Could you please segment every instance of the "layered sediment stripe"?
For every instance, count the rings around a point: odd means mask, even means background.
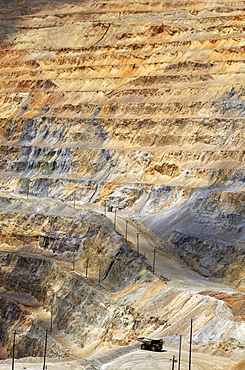
[[[181,235],[213,235],[215,241],[226,236],[236,244],[236,237],[241,244],[242,238],[238,228],[243,228],[243,220],[234,222],[236,233],[229,232],[225,217],[235,220],[240,216],[240,205],[227,205],[217,230],[212,224],[216,212],[220,214],[217,205],[225,192],[233,192],[239,200],[244,188],[244,128],[245,106],[244,73],[245,69],[244,6],[243,1],[214,1],[128,2],[112,1],[83,2],[72,0],[68,3],[61,1],[41,1],[5,3],[1,10],[0,54],[1,170],[1,191],[13,191],[23,195],[28,190],[33,197],[48,197],[71,200],[75,193],[81,203],[94,202],[100,206],[108,205],[126,212],[139,212],[143,215],[174,208],[195,200],[193,207],[193,222],[178,221],[178,235],[171,240],[182,240]],[[150,222],[160,234],[164,217]],[[211,226],[208,228],[203,220],[209,220]],[[209,200],[210,193],[219,194]],[[202,213],[200,203],[206,211]]]

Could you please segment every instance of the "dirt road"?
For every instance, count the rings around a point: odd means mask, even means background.
[[[139,350],[121,357],[115,360],[108,364],[103,365],[101,369],[106,370],[171,370],[173,365],[173,355],[177,361],[178,359],[178,353],[172,349],[168,349],[160,353],[159,352],[155,352]],[[231,370],[235,364],[233,361],[216,356],[211,356],[204,354],[196,353],[192,353],[192,363],[191,370]],[[188,370],[189,367],[188,362],[188,353],[182,351],[181,360],[181,370]],[[178,369],[178,360],[175,364],[174,369]]]
[[[169,279],[168,285],[192,293],[196,293],[201,291],[208,290],[227,292],[234,292],[235,290],[223,284],[218,283],[205,278],[198,274],[181,263],[181,260],[174,255],[166,244],[160,242],[157,236],[147,229],[137,221],[132,220],[128,220],[127,225],[123,215],[117,214],[116,221],[116,230],[125,236],[127,232],[127,239],[131,242],[136,251],[138,247],[140,253],[144,254],[149,264],[153,266],[154,254],[154,248],[155,250],[155,264],[154,269],[156,274],[162,275],[168,279]],[[113,213],[107,213],[107,217],[111,219],[114,223],[115,218]]]

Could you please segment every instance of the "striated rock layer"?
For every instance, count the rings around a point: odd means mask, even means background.
[[[243,84],[244,45],[243,28],[244,10],[242,1],[224,1],[209,3],[201,0],[194,3],[181,1],[150,3],[112,2],[46,1],[5,1],[1,13],[1,53],[0,57],[1,89],[0,101],[1,119],[1,190],[71,200],[74,195],[82,203],[92,202],[102,206],[106,200],[108,206],[149,217],[145,222],[164,239],[170,239],[173,247],[189,265],[206,276],[231,276],[229,264],[244,263],[244,118],[245,111]],[[237,283],[244,289],[242,271]]]
[[[105,217],[88,212],[88,207],[98,210],[120,211],[121,216],[137,218],[164,240],[167,247],[187,265],[205,277],[229,280],[240,292],[245,292],[245,195],[245,143],[244,36],[244,1],[238,0],[153,2],[105,1],[51,0],[2,1],[0,24],[0,188],[1,251],[36,254],[26,264],[36,265],[38,258],[60,258],[61,270],[66,272],[75,257],[84,275],[87,259],[100,253],[107,258],[101,268],[107,295],[113,289],[119,290],[142,279],[153,279],[143,256],[138,259],[125,240],[121,240]],[[223,325],[223,333],[212,349],[218,353],[244,348],[239,333],[234,337],[227,334],[241,330],[243,323],[230,323],[230,314],[224,313],[229,322],[227,328],[222,320],[200,331],[196,338],[197,345],[210,349],[212,326]],[[133,341],[133,313],[127,323],[114,325],[119,339],[110,332],[98,334],[98,340],[124,345],[128,334]],[[48,306],[46,294],[52,295],[55,288],[49,286],[50,292],[25,291]],[[22,289],[21,284],[14,288],[9,279],[11,267],[1,281],[7,291]],[[217,296],[193,298],[193,305],[209,301],[224,306]],[[92,279],[98,278],[99,260],[95,258],[90,269]],[[76,310],[68,319],[62,311],[68,329],[70,320],[77,329]],[[56,341],[53,346],[57,354],[64,356],[67,352]],[[119,268],[115,257],[118,252],[127,265]],[[187,320],[186,296],[183,292],[182,301]],[[14,268],[15,283],[22,278]],[[169,298],[171,311],[175,302],[170,293]],[[131,328],[120,334],[120,325]],[[210,308],[214,322],[219,315]],[[74,292],[73,306],[80,305]],[[32,349],[38,356],[38,340]],[[156,328],[149,319],[148,331]],[[182,322],[180,327],[187,333],[187,324]],[[71,211],[71,201],[80,209]],[[23,258],[14,254],[15,263]],[[115,269],[112,281],[108,276]],[[169,329],[168,336],[177,333]],[[238,321],[245,318],[242,311]],[[60,294],[63,298],[67,295],[61,290]],[[97,306],[97,299],[90,304]],[[81,339],[77,346],[84,346]],[[5,312],[5,300],[1,309]],[[92,331],[87,336],[89,343]]]

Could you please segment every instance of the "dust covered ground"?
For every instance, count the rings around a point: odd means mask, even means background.
[[[165,370],[172,369],[172,365],[173,355],[177,360],[178,356],[178,352],[168,349],[160,353],[157,353],[149,351],[137,351],[117,359],[113,361],[109,364],[102,366],[102,370],[127,370],[131,369],[138,370]],[[192,356],[192,370],[231,370],[235,364],[233,361],[216,356],[209,356],[205,354],[193,353]],[[182,352],[181,365],[181,370],[186,370],[189,368],[188,361],[188,352]],[[175,363],[175,368],[177,368],[178,363]]]
[[[47,370],[75,370],[90,369],[113,370],[168,370],[172,369],[172,360],[174,355],[177,360],[178,358],[178,352],[170,348],[166,348],[161,353],[149,351],[138,350],[117,358],[103,365],[99,365],[89,364],[85,367],[81,365],[81,361],[72,359],[56,360],[47,360]],[[217,356],[213,356],[201,353],[192,353],[192,370],[234,370],[238,369],[241,370],[245,369],[244,364],[239,366],[233,361]],[[27,358],[29,359],[16,360],[15,365],[15,370],[39,370],[43,365],[42,359]],[[181,370],[188,370],[188,360],[189,356],[188,352],[182,351],[181,360]],[[10,360],[1,361],[0,370],[6,370],[10,368],[11,364]],[[175,367],[176,369],[179,363],[175,363]]]

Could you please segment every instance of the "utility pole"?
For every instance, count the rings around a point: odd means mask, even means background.
[[[45,370],[46,364],[46,359],[47,345],[48,334],[48,330],[46,330],[45,339],[44,354],[43,366],[43,370]]]
[[[51,226],[53,233],[54,231],[55,217],[52,217],[51,220]]]
[[[155,261],[156,249],[154,249],[153,252],[153,275],[155,272]]]
[[[73,198],[74,202],[74,208],[75,208],[76,194],[75,190],[74,193],[73,197],[74,199]]]
[[[99,263],[99,280],[98,278],[99,282],[99,286],[100,286],[101,280],[101,266]]]
[[[50,322],[50,332],[52,332],[53,326],[53,305],[51,305],[51,309],[50,313],[51,311]]]
[[[180,335],[179,342],[179,353],[178,366],[178,370],[180,370],[181,356],[181,351],[182,339],[182,335]]]
[[[73,252],[73,265],[72,269],[75,270],[75,252]]]
[[[118,283],[120,288],[121,284],[122,276],[122,272],[120,262],[121,262],[120,259],[117,259],[115,261],[117,260],[118,262],[118,273],[119,279],[118,280],[119,282]]]
[[[139,234],[141,233],[137,232],[136,235],[137,249],[138,257],[139,255]]]
[[[192,333],[193,327],[192,329],[193,325],[193,319],[191,319],[190,334],[190,340],[189,355],[189,370],[191,370],[191,359],[192,343]]]
[[[174,370],[175,364],[177,361],[175,358],[175,356],[172,357],[174,358],[169,361],[172,361],[172,370]]]
[[[127,241],[128,227],[128,220],[126,220],[126,224],[125,237],[126,241]]]
[[[29,197],[29,182],[27,185],[27,191],[26,189],[27,196],[27,200]]]
[[[116,230],[116,217],[117,211],[115,208],[114,219],[114,230]]]
[[[15,330],[13,333],[13,339],[12,354],[12,370],[14,370],[14,366],[15,352],[15,343],[16,335],[19,333]]]
[[[89,262],[89,258],[87,258],[86,265],[86,272],[85,275],[87,279],[88,276],[88,268]]]

